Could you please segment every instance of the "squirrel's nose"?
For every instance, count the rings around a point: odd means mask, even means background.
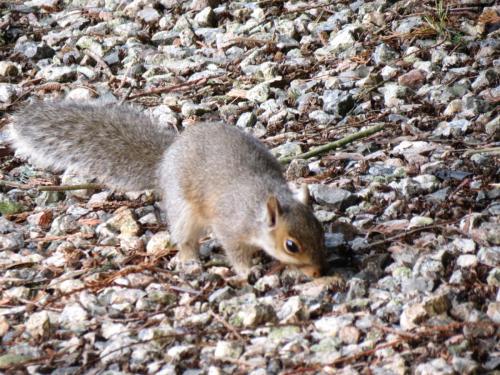
[[[304,274],[310,277],[316,278],[321,276],[321,271],[319,267],[315,266],[307,265],[309,266],[303,266],[298,268],[304,273]]]

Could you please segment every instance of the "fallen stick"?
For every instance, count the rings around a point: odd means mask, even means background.
[[[290,162],[295,159],[307,159],[341,147],[360,139],[367,137],[376,133],[386,128],[386,124],[379,124],[358,132],[349,135],[336,141],[328,143],[322,146],[317,147],[307,152],[291,157],[279,158],[279,163],[286,164]]]
[[[39,186],[35,187],[40,191],[63,191],[84,190],[96,190],[103,189],[105,185],[93,183],[88,183],[86,184],[67,185],[51,186]]]

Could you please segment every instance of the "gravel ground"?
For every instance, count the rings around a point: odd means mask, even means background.
[[[201,248],[202,262],[177,270],[174,263],[175,248],[153,192],[114,192],[105,189],[61,191],[46,186],[90,184],[89,178],[38,170],[16,157],[0,132],[0,374],[253,374],[500,374],[500,183],[499,179],[500,129],[500,5],[492,0],[223,1],[217,0],[34,0],[2,2],[0,8],[0,128],[9,123],[11,113],[33,98],[131,102],[178,131],[198,120],[222,120],[260,138],[285,163],[288,180],[309,185],[316,215],[325,225],[331,275],[312,280],[261,255],[256,261],[263,265],[263,273],[245,285],[237,282],[218,244],[208,238]],[[320,152],[315,148],[367,129],[373,132],[332,151]],[[300,155],[316,149],[318,155]]]

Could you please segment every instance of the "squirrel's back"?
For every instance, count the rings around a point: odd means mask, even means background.
[[[100,181],[116,188],[127,190],[153,189],[159,187],[157,174],[163,153],[173,141],[176,135],[173,131],[161,126],[150,118],[128,105],[105,105],[98,103],[88,103],[82,104],[70,101],[60,102],[39,102],[31,104],[15,114],[13,124],[9,131],[12,143],[21,155],[28,157],[39,167],[48,167],[58,170],[69,169],[80,174],[97,177]]]

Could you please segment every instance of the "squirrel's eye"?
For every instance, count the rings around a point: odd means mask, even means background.
[[[288,252],[293,253],[298,253],[300,252],[300,248],[298,244],[294,241],[289,239],[285,241],[285,247]]]

